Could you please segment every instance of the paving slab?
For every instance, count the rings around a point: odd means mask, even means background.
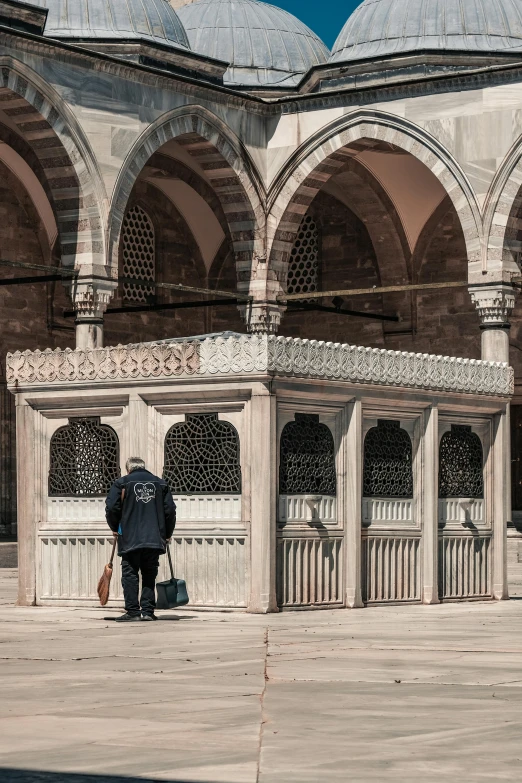
[[[335,610],[256,616],[239,613],[205,613],[187,610],[166,614],[179,620],[119,626],[112,621],[118,613],[112,610],[13,606],[16,571],[0,569],[0,781],[10,783],[134,783],[156,781],[181,783],[315,783],[324,781],[430,783],[453,779],[469,783],[521,780],[522,763],[522,601],[417,606],[374,607],[358,611]]]

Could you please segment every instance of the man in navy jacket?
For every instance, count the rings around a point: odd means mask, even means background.
[[[164,554],[175,527],[176,509],[172,495],[166,482],[145,469],[145,464],[142,459],[133,457],[126,462],[127,475],[116,480],[110,489],[106,502],[106,520],[114,535],[118,537],[118,552],[122,560],[122,581],[126,613],[117,619],[118,623],[142,620],[155,620],[155,586],[158,570],[160,554]],[[139,599],[139,572],[142,576],[142,591]]]

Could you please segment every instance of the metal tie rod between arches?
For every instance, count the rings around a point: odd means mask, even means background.
[[[191,293],[197,293],[222,297],[240,301],[250,302],[254,297],[236,292],[190,286],[176,283],[166,283],[150,281],[134,278],[120,277],[118,278],[105,278],[117,283],[124,283],[144,287],[162,289]],[[4,266],[52,273],[52,279],[71,278],[77,278],[81,273],[77,270],[60,267],[21,262],[17,262],[0,259],[0,266]],[[33,277],[25,279],[21,278],[5,278],[0,281],[0,285],[40,282],[51,282],[51,274],[40,278]]]
[[[350,289],[346,289],[331,291],[319,291],[303,293],[283,295],[279,297],[279,302],[287,302],[305,300],[320,298],[332,298],[340,296],[355,296],[377,294],[399,292],[445,289],[465,287],[469,285],[469,281],[460,281],[458,282],[449,282],[418,284],[408,284],[392,286],[374,286],[370,288]]]

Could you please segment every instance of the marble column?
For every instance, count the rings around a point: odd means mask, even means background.
[[[498,600],[508,598],[507,567],[507,528],[511,518],[511,453],[510,406],[507,405],[504,413],[494,418],[492,491],[493,507],[493,597]],[[470,294],[476,306],[481,320],[482,340],[482,360],[510,363],[509,344],[510,317],[515,305],[516,291],[510,284],[503,282],[496,285],[470,286]]]
[[[148,428],[149,424],[148,417],[149,407],[140,394],[133,392],[129,395],[128,414],[128,457],[134,456],[139,457],[145,461],[146,465],[149,470],[154,470],[153,464],[154,458],[154,443],[153,438],[149,438]],[[126,467],[122,464],[122,470]]]
[[[493,580],[493,597],[497,600],[508,599],[507,552],[507,524],[511,516],[511,500],[510,429],[510,408],[508,404],[504,413],[495,416],[493,436],[493,479],[492,483],[493,507]]]
[[[348,405],[348,427],[345,439],[346,486],[346,501],[345,560],[346,566],[345,603],[348,608],[359,608],[363,606],[362,595],[362,496],[363,474],[363,420],[361,400],[356,400]]]
[[[422,453],[421,508],[423,547],[423,577],[422,600],[424,604],[439,604],[438,587],[438,546],[439,542],[438,529],[438,475],[439,441],[438,410],[437,406],[432,406],[423,413],[422,432],[423,455]]]
[[[250,496],[250,529],[251,587],[248,611],[254,613],[265,613],[277,611],[276,586],[276,507],[277,477],[276,432],[276,398],[268,385],[261,384],[253,390],[249,406],[250,412],[250,463],[251,467]]]
[[[254,334],[276,334],[279,329],[282,317],[287,307],[279,299],[281,292],[281,286],[274,273],[268,270],[266,258],[259,256],[254,259],[248,282],[238,282],[238,291],[252,296],[252,301],[239,304],[239,311],[246,324],[248,332]]]
[[[17,456],[17,514],[18,536],[18,606],[30,606],[36,604],[36,546],[38,513],[36,507],[37,445],[35,434],[35,419],[36,413],[28,403],[17,395],[16,402],[17,440],[16,444]]]
[[[483,286],[475,285],[470,286],[470,295],[477,308],[481,323],[482,339],[482,353],[481,358],[486,361],[503,362],[509,363],[509,344],[510,316],[515,304],[515,290],[510,284],[502,282],[496,285],[488,284]]]
[[[71,293],[76,313],[76,348],[93,349],[103,347],[103,318],[105,311],[117,285],[113,280],[80,278],[72,285]]]

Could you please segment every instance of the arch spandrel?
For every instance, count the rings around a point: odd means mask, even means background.
[[[363,150],[385,145],[411,154],[426,166],[443,186],[454,206],[464,233],[470,270],[481,264],[483,257],[483,225],[481,211],[473,190],[460,166],[439,142],[419,127],[397,117],[380,112],[356,113],[335,121],[299,148],[291,157],[275,179],[271,188],[268,241],[270,264],[280,282],[284,281],[287,261],[300,221],[320,189],[354,157]]]

